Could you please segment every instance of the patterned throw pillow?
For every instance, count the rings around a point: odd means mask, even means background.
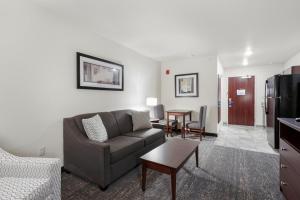
[[[135,111],[133,112],[132,113],[132,119],[133,127],[133,131],[144,129],[152,128],[152,126],[150,122],[150,115],[149,111]]]
[[[87,135],[90,140],[95,140],[101,142],[103,142],[107,140],[108,139],[108,135],[105,127],[99,115],[98,114],[94,116],[94,117],[86,119],[82,119],[82,123],[85,131]]]

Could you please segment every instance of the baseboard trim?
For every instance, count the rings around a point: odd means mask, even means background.
[[[61,173],[65,172],[65,173],[69,174],[72,173],[68,170],[63,167],[65,166],[62,166],[61,169]]]
[[[265,126],[263,125],[255,125],[255,127],[260,127],[265,128]]]
[[[205,132],[204,135],[216,137],[218,137],[218,134],[217,133]],[[176,129],[176,133],[181,134],[181,129]]]
[[[205,132],[204,135],[216,137],[218,137],[218,134],[216,133]]]

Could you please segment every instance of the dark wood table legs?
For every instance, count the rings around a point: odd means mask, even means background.
[[[199,165],[199,161],[198,156],[199,152],[198,151],[198,146],[195,151],[196,162],[196,166],[198,169]]]
[[[177,138],[174,138],[142,156],[141,158],[142,162],[142,181],[141,179],[142,190],[145,191],[146,180],[147,172],[147,168],[166,174],[170,175],[171,181],[172,200],[176,200],[176,176],[177,172],[181,169],[191,156],[196,155],[196,165],[198,168],[198,148],[199,142],[190,140],[186,140]]]
[[[191,119],[192,111],[188,110],[170,110],[165,112],[167,112],[167,122],[170,122],[169,121],[170,115],[175,116],[175,120],[176,119],[180,116],[184,117],[183,118],[182,126],[181,130],[181,134],[182,138],[185,138],[185,132],[186,118],[185,118],[188,114],[191,121]],[[171,126],[171,130],[169,124],[170,123],[167,123],[167,136],[168,136],[170,132],[172,136],[172,128]]]
[[[167,138],[169,134],[170,125],[169,127],[169,113],[167,113]],[[172,133],[171,134],[172,136]]]
[[[185,127],[186,129],[185,120],[185,115],[181,116],[183,117],[183,121],[181,130],[182,136],[182,138],[185,138]]]
[[[185,118],[185,114],[183,117],[183,125],[182,134],[182,138],[185,138],[186,136],[186,127]],[[192,113],[189,113],[189,120],[192,121]]]
[[[176,198],[176,173],[177,175],[176,170],[171,170],[171,186],[172,196],[172,200],[175,200]]]
[[[147,169],[145,164],[143,161],[142,168],[142,190],[145,191],[146,179],[147,173]]]
[[[142,190],[145,191],[146,181],[147,171],[147,167],[149,167],[152,169],[157,170],[164,173],[169,174],[171,177],[171,184],[172,200],[175,200],[176,198],[176,177],[178,169],[170,168],[165,166],[161,166],[158,164],[148,164],[147,166],[147,161],[143,161],[142,166]],[[199,154],[198,149],[198,145],[195,150],[196,164],[197,169],[199,167],[199,163],[198,154]]]

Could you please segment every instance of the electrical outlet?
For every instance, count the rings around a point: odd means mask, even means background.
[[[40,157],[45,156],[46,152],[46,147],[41,147],[40,150],[39,155]]]

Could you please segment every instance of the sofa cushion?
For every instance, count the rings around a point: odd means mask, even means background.
[[[86,133],[85,132],[82,122],[82,119],[85,119],[90,118],[96,115],[98,113],[90,113],[86,114],[83,114],[75,116],[73,118],[77,126],[82,133]]]
[[[114,116],[118,125],[120,133],[122,134],[130,132],[132,132],[133,128],[132,121],[131,113],[132,115],[132,110],[119,110],[117,111],[113,111],[111,112]]]
[[[108,138],[112,138],[117,136],[120,135],[120,134],[117,122],[112,113],[110,112],[103,112],[99,113],[94,113],[84,114],[73,117],[77,126],[82,133],[85,134],[85,132],[84,128],[82,124],[82,119],[85,119],[90,118],[96,115],[97,114],[99,114],[106,129],[108,136]]]
[[[132,117],[133,131],[141,130],[146,129],[152,128],[152,126],[150,122],[150,112],[148,111],[135,111],[133,112],[132,113]]]
[[[117,136],[106,141],[105,143],[109,144],[110,145],[111,163],[114,163],[131,154],[140,150],[144,147],[144,142],[142,138],[135,137],[121,136]]]
[[[107,132],[105,127],[99,115],[98,114],[94,116],[94,117],[86,119],[82,119],[82,123],[85,131],[89,139],[94,140],[101,142],[103,142],[107,140],[108,138]]]
[[[127,133],[124,135],[132,137],[136,137],[144,139],[146,145],[150,144],[161,138],[164,138],[165,136],[164,132],[160,129],[153,128],[149,129],[139,130],[138,131]]]
[[[117,122],[114,116],[111,112],[101,112],[99,114],[102,120],[108,134],[108,138],[112,138],[120,135],[120,133]]]

